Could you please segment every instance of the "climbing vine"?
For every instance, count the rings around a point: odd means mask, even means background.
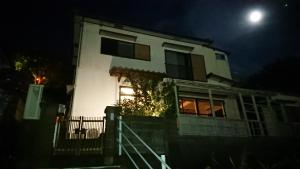
[[[126,78],[128,78],[130,82],[134,92],[134,99],[125,99],[120,101],[119,106],[121,106],[123,115],[151,116],[162,117],[171,117],[176,115],[175,103],[175,99],[173,87],[173,83],[170,81],[163,80],[163,76],[147,72],[138,72],[130,71],[126,73]],[[124,71],[123,74],[124,77]]]

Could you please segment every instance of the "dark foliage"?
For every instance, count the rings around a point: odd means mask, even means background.
[[[280,92],[287,94],[300,96],[300,87],[299,89],[300,83],[299,76],[300,62],[300,58],[290,57],[286,57],[284,58],[279,58],[275,61],[265,66],[262,70],[255,74],[251,76],[245,81],[242,83],[242,87],[244,87],[262,90],[266,90]]]

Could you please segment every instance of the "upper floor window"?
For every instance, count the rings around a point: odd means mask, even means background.
[[[226,60],[226,58],[224,54],[216,53],[216,59],[219,60]]]
[[[193,78],[192,66],[191,62],[191,58],[190,54],[177,52],[168,50],[165,51],[166,70],[167,75],[173,78],[183,79],[192,80]]]
[[[204,57],[205,56],[187,53],[183,53],[174,51],[166,50],[165,52],[166,72],[169,77],[173,78],[191,80],[203,81],[207,82],[206,75],[206,71]]]
[[[135,43],[131,43],[129,42],[116,40],[103,37],[101,39],[101,53],[104,54],[112,55],[122,57],[128,58],[145,60],[150,61],[150,46],[146,45],[139,44]]]

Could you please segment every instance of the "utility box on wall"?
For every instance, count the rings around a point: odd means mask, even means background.
[[[40,118],[40,113],[41,109],[40,108],[40,104],[42,97],[43,87],[44,87],[43,85],[39,85],[31,84],[29,87],[28,91],[27,96],[24,113],[23,115],[23,119],[35,120],[39,120]]]

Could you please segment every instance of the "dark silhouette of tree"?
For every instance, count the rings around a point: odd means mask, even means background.
[[[264,66],[264,68],[260,71],[256,73],[251,76],[245,81],[242,83],[242,87],[244,87],[261,90],[266,90],[280,92],[286,94],[295,95],[300,96],[300,82],[299,78],[300,62],[300,58],[292,57],[283,57],[277,59],[273,62]]]

